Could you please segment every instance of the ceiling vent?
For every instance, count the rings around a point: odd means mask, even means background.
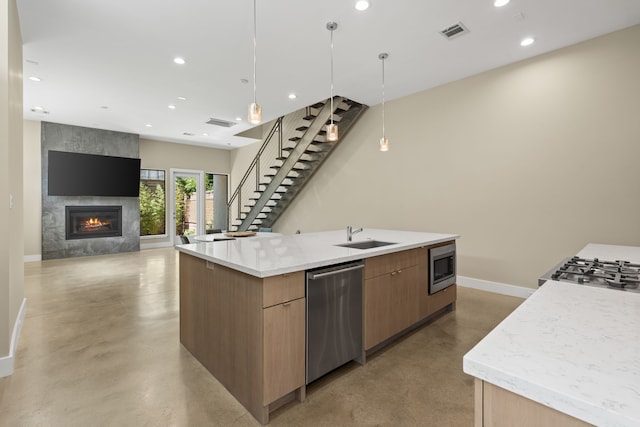
[[[469,31],[460,21],[458,23],[447,28],[441,31],[440,30],[440,34],[447,39],[452,39],[456,37],[460,36],[469,32]]]
[[[231,127],[236,125],[237,123],[235,122],[222,120],[222,119],[211,118],[205,123],[212,125],[230,128]]]

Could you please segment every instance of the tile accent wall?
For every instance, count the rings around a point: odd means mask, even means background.
[[[42,172],[42,260],[138,251],[140,247],[139,210],[139,199],[135,197],[84,197],[48,196],[48,151],[51,150],[124,157],[139,158],[139,135],[133,134],[45,122],[42,122],[41,144]],[[122,205],[122,236],[74,240],[65,240],[65,205]]]

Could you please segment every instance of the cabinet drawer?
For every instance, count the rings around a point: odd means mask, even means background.
[[[383,255],[377,256],[365,259],[365,267],[364,278],[366,279],[375,277],[402,269],[417,265],[417,257],[418,249],[413,249],[411,250],[404,251]]]
[[[278,304],[305,297],[305,271],[298,271],[281,275],[269,277],[263,279],[263,308],[269,307]]]
[[[456,285],[452,285],[434,294],[429,295],[428,299],[429,311],[429,315],[439,310],[456,301],[457,288]]]

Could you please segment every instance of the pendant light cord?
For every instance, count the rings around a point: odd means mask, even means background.
[[[331,57],[330,61],[331,73],[330,99],[331,113],[331,123],[333,126],[333,113],[334,109],[333,104],[333,94],[334,86],[333,79],[334,81],[333,68],[333,51],[334,47],[333,42],[333,34],[334,30],[332,29],[331,29],[330,47],[331,51]]]
[[[256,44],[257,46],[256,37],[257,30],[256,21],[256,0],[254,0],[253,3],[253,99],[254,105],[256,102]]]
[[[385,134],[385,60],[383,57],[382,62],[382,133],[383,139],[386,135]]]

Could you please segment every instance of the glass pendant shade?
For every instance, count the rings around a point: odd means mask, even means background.
[[[338,140],[339,139],[338,132],[338,127],[336,124],[332,123],[327,125],[326,136],[327,141],[334,142]]]
[[[249,105],[248,114],[248,122],[253,125],[261,124],[262,120],[262,109],[260,105],[254,102]]]
[[[385,152],[389,150],[389,141],[386,137],[382,137],[380,140],[380,146],[379,148],[381,152]]]

